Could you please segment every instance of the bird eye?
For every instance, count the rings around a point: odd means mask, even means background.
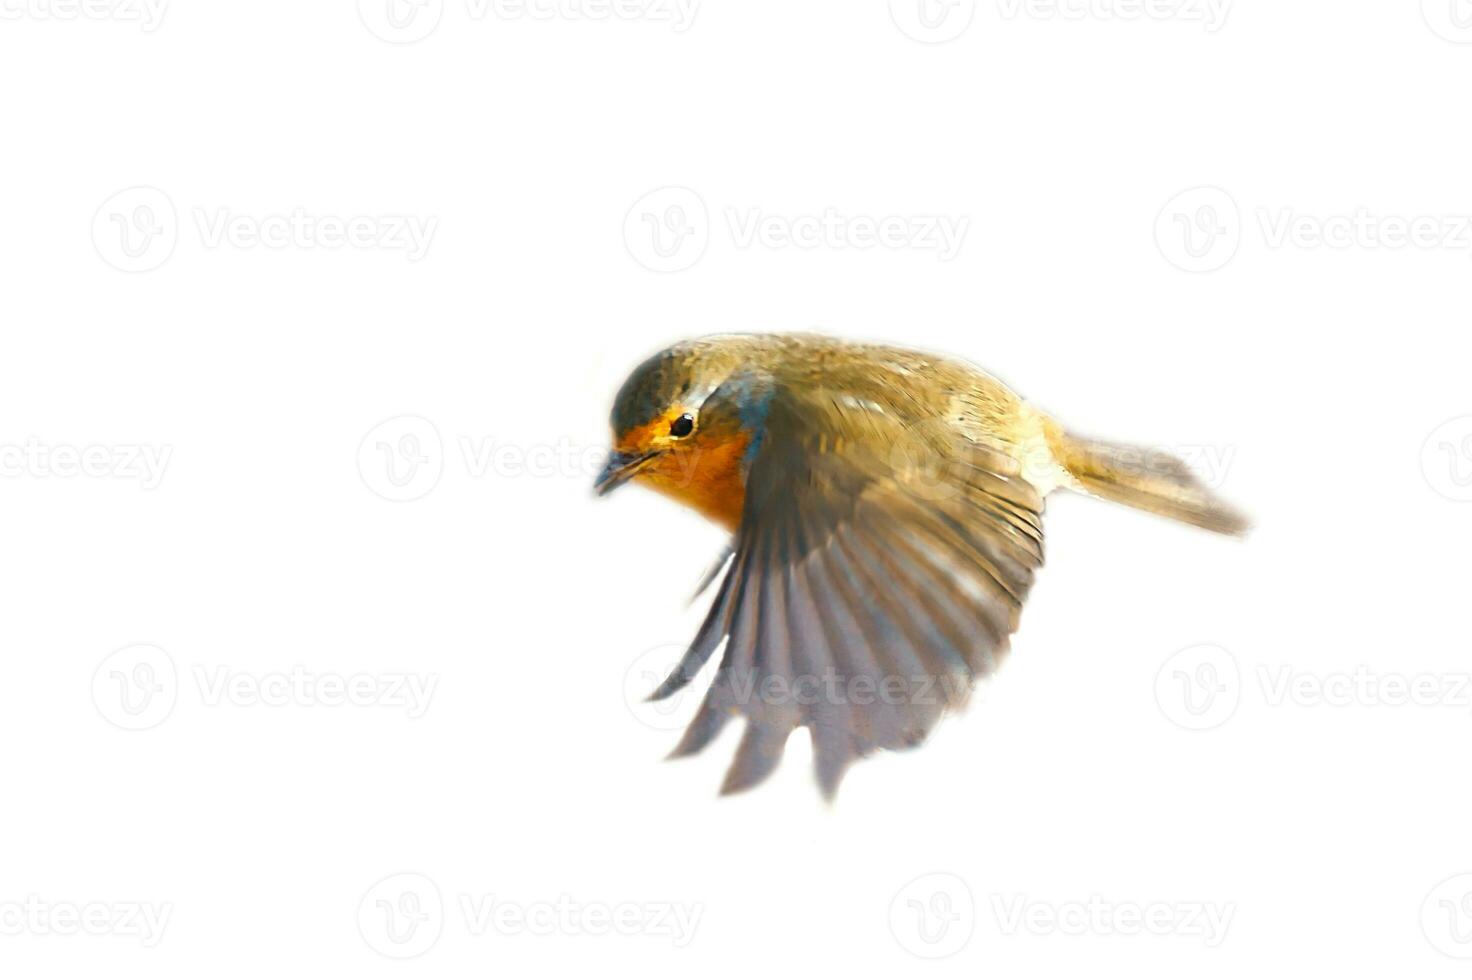
[[[669,431],[672,436],[678,438],[682,438],[689,435],[693,431],[694,425],[694,417],[690,414],[686,412],[671,422]]]

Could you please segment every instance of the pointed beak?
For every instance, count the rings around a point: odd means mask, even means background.
[[[605,465],[595,482],[594,489],[598,496],[606,495],[627,481],[657,456],[657,452],[642,454],[624,453],[615,450],[611,452]]]

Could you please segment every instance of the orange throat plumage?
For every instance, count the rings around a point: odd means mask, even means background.
[[[708,443],[665,454],[638,474],[636,479],[693,509],[733,532],[740,522],[745,495],[743,461],[750,439],[746,434],[740,434],[731,439],[712,444]]]

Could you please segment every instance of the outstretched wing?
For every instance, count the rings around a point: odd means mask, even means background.
[[[714,681],[673,756],[693,755],[710,743],[733,716],[744,715],[747,728],[721,792],[735,792],[757,785],[774,771],[791,731],[804,726],[812,731],[819,784],[831,797],[851,762],[879,750],[910,747],[921,743],[944,711],[964,704],[975,678],[988,673],[1005,650],[1042,555],[1041,498],[1011,458],[966,442],[943,424],[905,424],[880,406],[823,389],[779,389],[772,395],[763,435],[751,462],[734,553],[708,616],[681,663],[651,698],[664,698],[687,684],[725,638],[726,648]]]

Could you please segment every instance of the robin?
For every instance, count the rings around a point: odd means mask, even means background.
[[[810,728],[819,788],[830,799],[851,763],[872,753],[920,745],[945,710],[962,707],[975,679],[992,672],[1007,646],[1043,554],[1043,498],[1059,488],[1087,493],[1224,534],[1242,534],[1248,522],[1209,491],[1182,462],[1162,452],[1081,438],[1027,403],[994,377],[961,361],[904,349],[805,335],[725,335],[678,343],[637,366],[616,395],[611,417],[615,447],[595,486],[600,496],[631,480],[667,494],[731,531],[733,542],[707,583],[724,571],[709,613],[681,661],[650,697],[662,700],[685,686],[725,640],[724,653],[707,694],[671,757],[699,753],[736,716],[745,717],[745,730],[721,792],[753,788],[775,770],[789,735],[798,727]]]

